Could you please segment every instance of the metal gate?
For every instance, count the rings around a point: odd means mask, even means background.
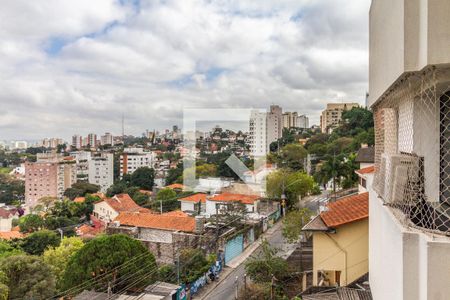
[[[243,235],[241,234],[232,239],[228,241],[227,241],[225,249],[225,264],[226,264],[234,258],[243,252]]]

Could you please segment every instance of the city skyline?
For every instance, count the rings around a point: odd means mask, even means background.
[[[126,132],[139,135],[144,129],[169,128],[173,124],[181,124],[182,108],[260,108],[275,103],[313,117],[318,116],[325,103],[348,101],[363,104],[367,87],[367,12],[370,1],[294,1],[273,1],[243,4],[236,1],[223,1],[219,4],[206,2],[174,1],[157,2],[101,0],[94,7],[88,0],[63,4],[49,1],[40,3],[14,1],[5,3],[0,14],[1,25],[0,62],[0,101],[3,113],[0,122],[0,139],[40,139],[46,136],[60,136],[66,139],[74,133],[111,131],[120,134],[122,112],[126,117]],[[318,124],[318,119],[312,119],[311,124]],[[7,16],[16,16],[14,22]]]

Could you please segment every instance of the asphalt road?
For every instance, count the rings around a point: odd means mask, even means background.
[[[224,280],[217,286],[208,295],[205,299],[212,300],[235,300],[236,286],[240,289],[244,284],[245,262],[234,269],[228,277]],[[280,256],[284,252],[289,250],[293,245],[286,244],[282,235],[281,225],[271,234],[271,235],[267,237],[267,241],[273,246],[280,249]],[[251,255],[250,257],[254,256],[258,256],[261,252],[261,246],[259,246]]]

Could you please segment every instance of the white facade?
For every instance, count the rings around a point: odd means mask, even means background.
[[[301,115],[297,117],[296,126],[296,127],[304,129],[309,128],[309,118],[305,115]]]
[[[95,203],[94,206],[93,214],[102,221],[105,222],[109,222],[115,219],[119,214],[116,210],[115,210],[105,201],[100,201],[102,202]]]
[[[254,156],[263,156],[267,154],[270,150],[270,144],[275,141],[282,137],[283,119],[281,106],[272,105],[269,112],[265,112],[253,111],[250,116],[249,137],[248,136],[249,141],[251,154]]]
[[[93,157],[89,162],[89,183],[99,185],[101,192],[105,193],[110,186],[113,185],[114,176],[113,157],[113,153],[102,153]]]
[[[87,182],[89,179],[89,163],[91,159],[91,152],[87,151],[77,151],[75,152],[71,152],[70,155],[74,157],[76,162],[77,181],[82,182]]]
[[[205,211],[207,215],[216,215],[216,205],[219,212],[220,213],[221,208],[225,209],[230,203],[231,202],[223,201],[213,201],[208,199],[207,198],[205,207]],[[250,213],[257,212],[257,206],[259,201],[257,200],[252,204],[245,204],[246,212]]]
[[[449,112],[446,106],[449,100],[443,96],[449,90],[450,36],[450,0],[425,0],[421,1],[401,0],[373,0],[370,11],[369,93],[368,104],[374,109],[376,137],[375,154],[375,177],[372,185],[368,180],[369,200],[369,268],[371,290],[374,300],[438,300],[450,298],[450,238],[448,234],[448,194],[445,189],[448,185],[448,143],[448,128]]]
[[[145,151],[141,148],[125,148],[123,153],[120,157],[120,177],[122,178],[124,174],[132,174],[135,170],[139,168],[144,167],[154,168],[156,160],[156,153],[149,151]]]
[[[106,134],[102,136],[101,137],[100,141],[101,145],[109,145],[113,146],[114,145],[113,138],[112,134],[107,132],[108,133],[104,133]]]
[[[83,144],[83,140],[82,136],[78,135],[73,135],[72,138],[72,142],[71,144],[72,148],[79,149],[81,149],[83,145],[81,144]]]

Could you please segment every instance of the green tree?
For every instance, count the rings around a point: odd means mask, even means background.
[[[278,156],[277,163],[280,167],[284,167],[289,168],[296,171],[304,169],[304,161],[307,156],[307,151],[302,145],[298,144],[288,144],[282,148]]]
[[[283,192],[287,198],[287,203],[289,207],[293,206],[299,199],[299,197],[304,197],[309,194],[314,190],[315,183],[312,177],[304,173],[299,171],[295,172],[285,169],[281,169],[268,175],[266,185],[268,196],[274,198],[281,198]]]
[[[20,232],[25,233],[30,233],[39,230],[43,227],[44,223],[44,222],[43,218],[38,215],[32,214],[21,217],[19,220],[19,226]]]
[[[151,190],[152,190],[154,184],[154,180],[155,174],[154,169],[146,167],[142,167],[137,169],[131,174],[131,184],[132,186],[136,186],[142,189]]]
[[[200,178],[205,177],[209,177],[216,176],[217,171],[217,167],[213,164],[206,164],[208,163],[197,166],[196,167],[196,176]]]
[[[9,290],[8,283],[9,285],[9,280],[6,274],[2,271],[0,271],[0,300],[7,300],[9,295]]]
[[[169,170],[166,179],[166,184],[171,184],[176,182],[180,183],[182,181],[183,169],[183,163],[181,162],[177,164],[176,168],[174,168]]]
[[[7,276],[7,284],[9,291],[9,299],[24,299],[28,300],[37,299],[46,299],[52,297],[55,292],[55,278],[49,266],[42,261],[41,258],[35,256],[21,255],[6,257],[0,261],[0,270]]]
[[[158,193],[156,195],[156,200],[168,200],[175,199],[177,196],[176,192],[173,190],[169,188],[165,188],[158,191]]]
[[[277,250],[271,247],[267,241],[268,240],[263,240],[261,245],[262,249],[262,252],[260,256],[251,258],[245,263],[245,269],[247,274],[253,282],[258,283],[264,283],[271,282],[272,278],[272,275],[279,280],[283,278],[288,275],[288,265],[286,261],[280,257],[276,257]]]
[[[65,190],[64,195],[65,196],[72,200],[76,198],[77,197],[81,197],[86,195],[87,194],[92,194],[97,193],[100,189],[101,188],[97,185],[84,182],[78,182],[71,185],[73,186]]]
[[[357,179],[357,175],[353,172],[357,169],[357,165],[355,162],[355,156],[354,154],[347,156],[344,154],[337,155],[328,155],[325,159],[320,166],[319,170],[316,175],[316,180],[321,184],[327,184],[331,179],[333,187],[333,191],[335,192],[338,186],[348,187],[353,186]]]
[[[283,220],[283,224],[282,233],[283,235],[289,243],[294,243],[298,241],[302,231],[303,226],[310,221],[312,216],[312,212],[307,208],[303,208],[299,210],[295,210],[288,212],[286,216]]]
[[[207,258],[203,252],[199,249],[187,248],[180,251],[180,278],[183,283],[190,283],[196,280],[206,272],[209,268],[214,260],[214,258]]]
[[[15,255],[23,254],[23,251],[20,249],[11,245],[10,243],[6,241],[0,240],[0,260],[6,257],[12,256]]]
[[[32,233],[24,238],[21,244],[21,248],[27,253],[33,255],[42,255],[47,248],[51,247],[55,247],[59,246],[60,242],[60,236],[56,233],[52,231],[46,230],[43,230]]]
[[[57,283],[57,287],[60,288],[62,283],[62,279],[63,275],[68,263],[72,256],[84,246],[83,242],[80,238],[76,237],[71,237],[69,238],[65,237],[61,242],[60,246],[47,249],[43,254],[43,259],[50,267],[56,277]]]
[[[342,125],[335,130],[338,135],[343,136],[353,136],[357,134],[362,131],[366,131],[374,127],[373,113],[369,109],[358,107],[356,107],[342,113]]]
[[[100,236],[87,243],[77,252],[70,258],[62,280],[62,287],[66,290],[82,283],[89,282],[84,289],[106,290],[108,286],[108,282],[113,283],[111,289],[115,292],[119,291],[132,283],[136,283],[137,278],[143,279],[134,286],[137,289],[142,288],[153,282],[157,276],[157,268],[154,256],[143,246],[141,242],[124,235],[110,235],[106,236]]]

